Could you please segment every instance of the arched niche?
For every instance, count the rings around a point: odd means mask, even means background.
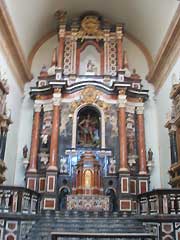
[[[104,52],[103,48],[100,47],[99,44],[94,41],[92,41],[88,40],[90,41],[85,41],[82,45],[77,51],[77,74],[80,75],[103,75],[104,69]]]
[[[105,118],[103,110],[98,106],[95,104],[90,104],[92,105],[87,104],[83,104],[77,108],[74,113],[73,122],[72,144],[72,148],[83,147],[101,148],[105,148]],[[86,120],[88,120],[88,115],[89,113],[91,117],[92,115],[92,122],[89,124],[92,125],[90,128],[92,127],[93,128],[93,124],[96,124],[94,120],[93,119],[93,113],[95,113],[98,119],[97,118],[99,124],[98,128],[93,129],[90,129],[90,133],[88,130],[87,133],[88,135],[92,134],[91,130],[92,131],[93,130],[93,133],[94,139],[91,144],[88,143],[83,146],[80,142],[79,130],[81,126],[82,125],[86,124]],[[98,135],[99,137],[99,141],[97,137],[97,136]],[[83,133],[86,134],[86,131]]]
[[[65,186],[64,186],[60,188],[59,193],[59,209],[61,210],[65,210],[66,209],[67,195],[70,194],[70,190],[69,187]]]
[[[100,120],[101,116],[100,113],[97,109],[97,108],[91,106],[87,106],[85,107],[80,109],[77,116],[77,123],[76,146],[79,147],[85,147],[100,148],[101,144],[101,127]]]
[[[90,189],[92,186],[92,171],[88,169],[86,169],[84,173],[84,183],[85,189]]]
[[[114,188],[110,187],[105,190],[105,195],[108,196],[109,196],[110,205],[109,207],[110,211],[115,212],[113,211],[117,211],[118,206],[117,208],[117,199],[116,190]]]

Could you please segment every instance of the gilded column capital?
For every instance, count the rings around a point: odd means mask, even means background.
[[[39,103],[38,104],[35,100],[34,107],[34,112],[41,112],[42,105]]]
[[[126,95],[119,95],[118,98],[118,104],[119,108],[123,108],[126,107],[127,99],[126,100]]]
[[[44,104],[43,107],[44,112],[51,111],[53,110],[53,104],[51,103],[47,103],[49,104]]]
[[[61,102],[61,93],[59,92],[55,92],[53,95],[53,105],[56,106],[60,106]]]
[[[169,130],[169,133],[172,133],[177,131],[177,126],[173,124],[172,124]]]
[[[136,109],[136,113],[139,114],[144,114],[144,106],[137,106]]]
[[[65,30],[65,25],[61,25],[59,31],[59,36],[60,38],[64,38],[65,36],[66,31]]]
[[[126,112],[134,114],[135,110],[135,106],[131,105],[130,104],[129,106],[127,102],[126,108]]]
[[[117,25],[116,28],[116,35],[117,39],[121,39],[122,41],[123,35],[123,26],[121,25]]]
[[[107,42],[109,41],[110,34],[110,30],[109,29],[105,29],[104,32],[104,41]]]

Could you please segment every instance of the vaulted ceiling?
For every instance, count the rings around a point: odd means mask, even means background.
[[[148,49],[153,57],[153,59],[156,55],[173,17],[179,4],[177,0],[100,0],[33,0],[29,1],[21,0],[5,0],[6,5],[24,53],[27,58],[31,50],[38,40],[47,33],[53,31],[56,25],[55,26],[54,12],[59,9],[68,11],[68,17],[76,16],[88,10],[98,11],[102,15],[108,18],[114,23],[119,22],[125,23],[125,30],[134,35],[137,39],[141,40]]]

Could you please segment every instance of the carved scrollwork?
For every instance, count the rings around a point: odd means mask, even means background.
[[[100,100],[100,91],[98,91],[95,87],[91,86],[87,86],[81,93],[81,96],[79,100],[72,102],[71,107],[71,113],[74,113],[75,109],[76,109],[80,106],[86,104],[95,104],[101,108],[106,112],[109,110],[109,104],[105,103],[104,101]]]
[[[94,16],[87,16],[82,20],[81,24],[81,28],[79,32],[77,33],[77,37],[82,39],[82,41],[85,37],[89,36],[97,38],[95,39],[100,39],[104,38],[104,34],[102,30],[101,32],[100,25],[100,20],[99,22],[98,17]]]

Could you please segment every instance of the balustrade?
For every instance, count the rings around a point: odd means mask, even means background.
[[[142,215],[152,215],[163,214],[165,215],[169,214],[171,215],[180,214],[180,189],[156,189],[158,190],[153,190],[149,192],[148,192],[138,195],[137,199],[138,203],[138,213]]]
[[[3,213],[15,213],[30,214],[34,214],[38,213],[40,204],[40,195],[37,193],[31,190],[21,187],[4,186],[0,186],[0,212]]]

